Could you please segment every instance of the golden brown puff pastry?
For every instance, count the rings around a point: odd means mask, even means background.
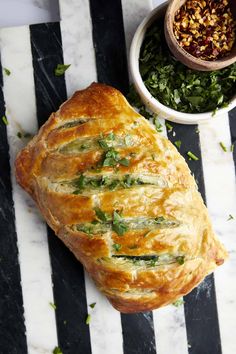
[[[211,272],[227,258],[227,253],[214,234],[207,210],[198,191],[194,180],[184,160],[173,145],[164,137],[156,132],[149,122],[133,110],[121,93],[114,88],[101,84],[94,83],[86,89],[77,92],[52,115],[25,149],[20,152],[16,161],[16,174],[18,182],[33,197],[49,225],[82,263],[97,285],[117,310],[127,313],[146,311],[171,303],[189,292]]]

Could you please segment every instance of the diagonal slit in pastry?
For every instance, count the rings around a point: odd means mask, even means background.
[[[192,290],[210,273],[227,258],[227,252],[214,233],[208,213],[186,163],[177,150],[167,139],[155,131],[154,127],[132,108],[121,93],[114,88],[101,84],[94,83],[86,89],[78,91],[54,113],[27,146],[18,154],[15,165],[17,181],[34,199],[49,225],[57,235],[82,263],[99,288],[117,310],[127,313],[147,311],[169,304]]]

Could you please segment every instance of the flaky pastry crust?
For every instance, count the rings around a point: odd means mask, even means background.
[[[173,145],[153,128],[150,123],[134,110],[118,90],[102,84],[94,83],[86,89],[78,91],[55,112],[50,117],[29,144],[19,153],[15,163],[17,181],[34,199],[47,222],[57,235],[82,263],[99,288],[117,310],[127,313],[151,310],[173,302],[190,291],[227,258],[227,252],[215,236],[207,211],[186,163]]]

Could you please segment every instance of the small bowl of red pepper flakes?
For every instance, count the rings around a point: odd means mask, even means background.
[[[174,34],[180,46],[192,55],[203,60],[216,60],[229,55],[235,43],[236,33],[236,22],[233,16],[228,0],[188,0],[176,11],[173,26]]]

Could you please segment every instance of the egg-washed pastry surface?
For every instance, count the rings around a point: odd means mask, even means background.
[[[16,160],[16,176],[19,183],[33,198],[50,226],[56,234],[83,264],[99,289],[104,293],[115,308],[122,312],[128,313],[146,311],[171,303],[189,292],[210,273],[227,258],[227,253],[214,234],[208,213],[186,163],[173,145],[164,137],[155,131],[148,121],[134,110],[119,91],[106,85],[94,83],[85,90],[78,91],[53,114],[27,146],[19,154]]]

